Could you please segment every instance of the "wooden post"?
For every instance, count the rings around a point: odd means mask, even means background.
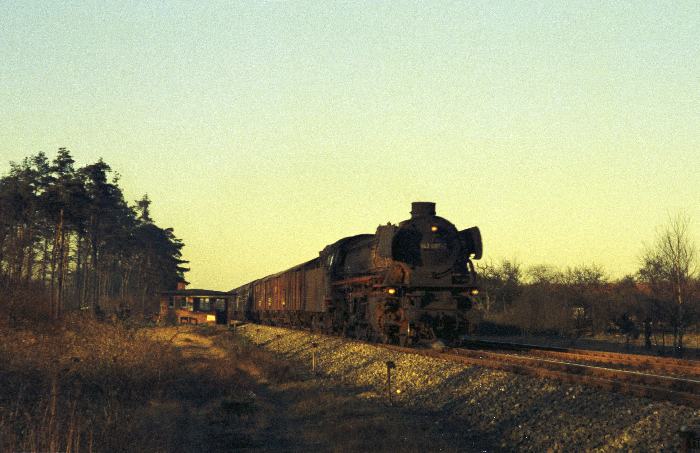
[[[393,404],[392,396],[391,383],[391,370],[396,368],[396,364],[392,361],[388,361],[386,362],[387,370],[387,388],[389,400],[390,405]]]

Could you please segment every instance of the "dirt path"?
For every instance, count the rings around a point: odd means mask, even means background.
[[[271,404],[267,409],[275,412],[265,432],[268,440],[266,447],[276,451],[333,451],[337,452],[398,451],[418,452],[435,451],[484,451],[476,447],[481,441],[471,437],[466,428],[441,419],[441,414],[419,413],[388,406],[376,399],[367,400],[361,389],[333,387],[317,381],[306,381],[263,390],[262,399]]]

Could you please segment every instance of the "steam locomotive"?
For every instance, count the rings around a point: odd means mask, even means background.
[[[374,234],[363,234],[344,238],[324,248],[316,258],[279,273],[250,282],[232,291],[235,295],[230,308],[231,318],[273,325],[299,327],[372,341],[405,345],[441,340],[450,343],[468,331],[468,313],[472,306],[473,296],[478,294],[477,277],[472,261],[482,257],[482,242],[478,226],[459,231],[453,224],[435,213],[435,202],[413,202],[410,218],[396,225],[380,225]]]

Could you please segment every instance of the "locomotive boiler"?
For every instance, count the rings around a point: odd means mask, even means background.
[[[279,273],[253,281],[233,290],[235,297],[231,309],[231,318],[275,325],[301,327],[368,340],[406,345],[439,339],[452,343],[468,330],[468,313],[472,306],[473,297],[478,293],[477,277],[472,261],[482,257],[482,242],[478,226],[459,231],[450,221],[436,215],[434,202],[413,202],[410,218],[395,225],[380,225],[374,234],[363,234],[344,238],[324,248],[316,258]]]

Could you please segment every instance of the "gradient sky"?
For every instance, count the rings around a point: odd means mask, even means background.
[[[478,224],[483,234],[486,260],[514,258],[526,265],[546,263],[564,267],[597,262],[614,277],[636,271],[644,242],[652,242],[657,227],[681,209],[693,218],[692,235],[700,243],[700,1],[580,2],[369,2],[18,1],[1,0],[0,5],[0,173],[7,173],[9,162],[43,150],[53,156],[58,147],[68,147],[82,166],[103,157],[118,173],[130,201],[148,192],[157,224],[172,227],[185,242],[192,286],[224,290],[314,257],[327,244],[345,236],[374,231],[378,224],[408,218],[411,201],[435,201],[438,213],[463,228]]]

